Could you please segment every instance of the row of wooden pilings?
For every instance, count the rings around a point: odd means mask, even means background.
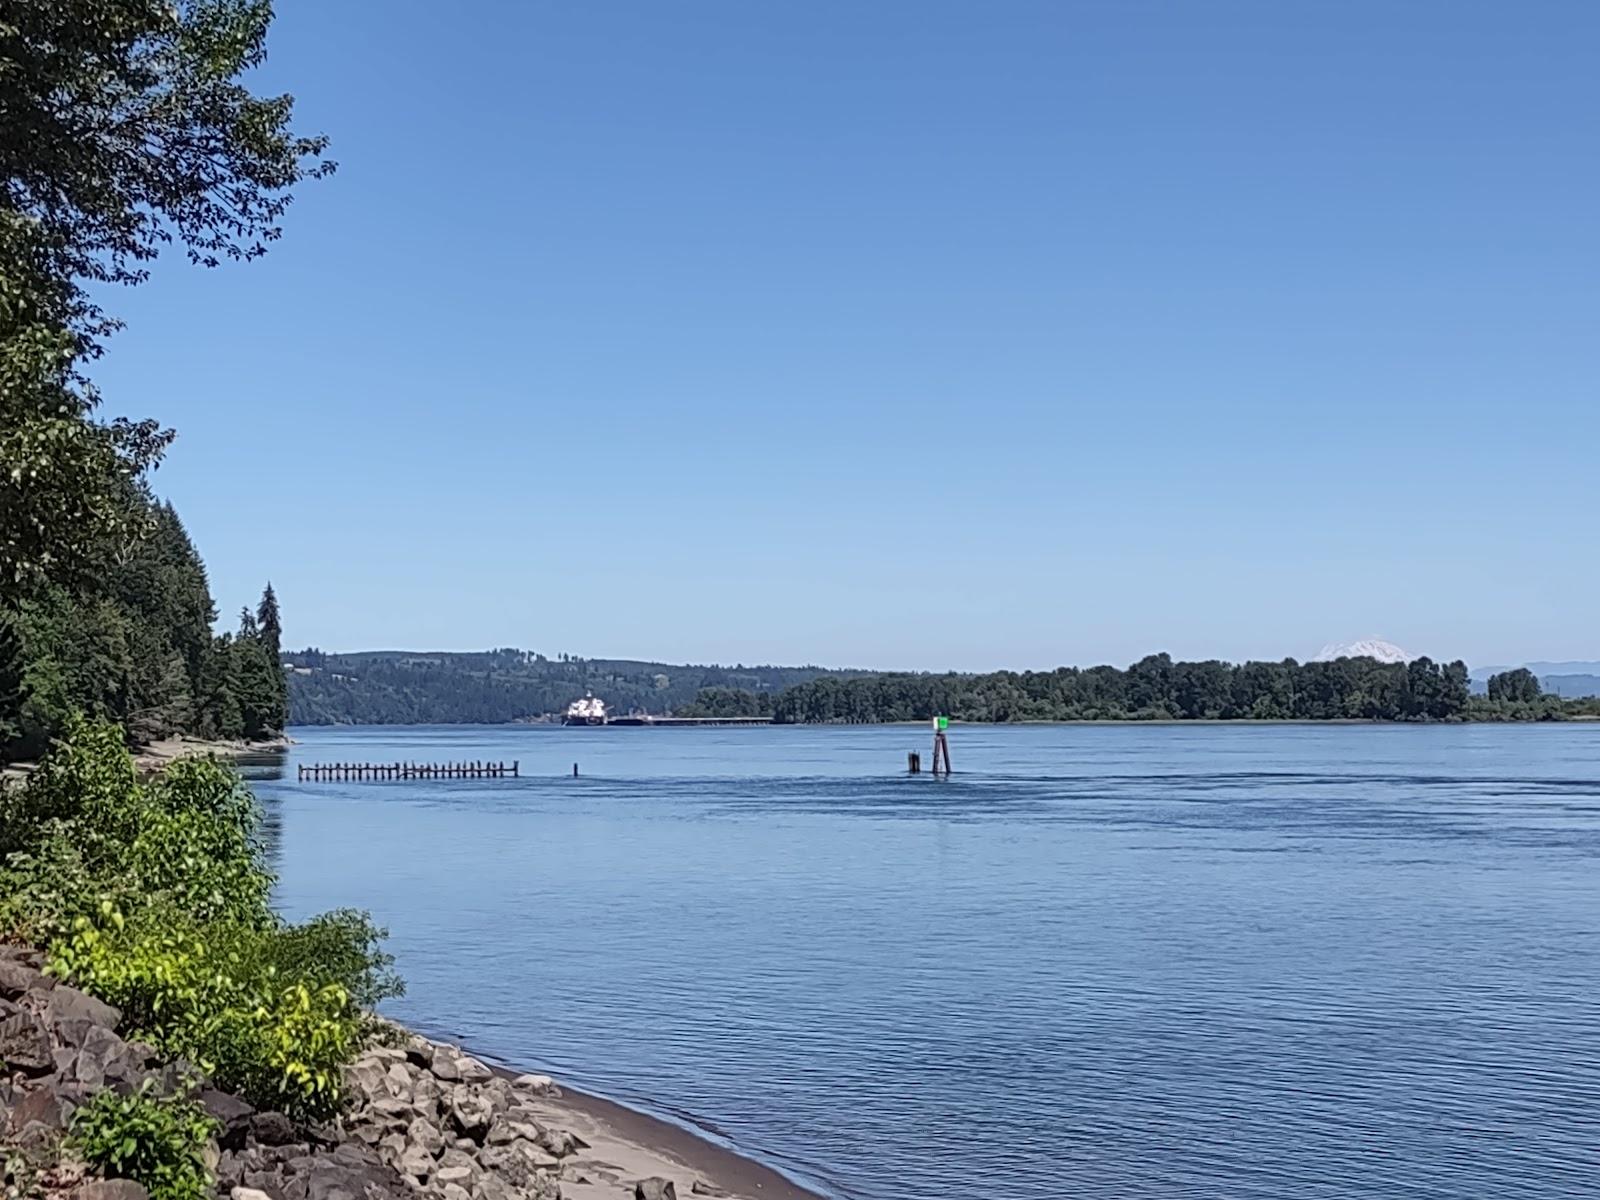
[[[302,764],[298,765],[298,779],[302,781],[338,781],[483,778],[514,778],[519,776],[519,763],[474,761],[434,764],[405,762],[385,763],[356,763]]]

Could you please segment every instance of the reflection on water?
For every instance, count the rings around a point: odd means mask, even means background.
[[[282,783],[287,777],[288,752],[283,751],[241,754],[232,763],[252,787],[261,803],[262,821],[259,833],[268,867],[275,872],[281,871],[282,838],[283,830],[279,789],[273,785]]]
[[[1600,727],[1114,727],[957,729],[955,779],[904,776],[905,751],[925,748],[921,729],[568,730],[531,728],[301,730],[287,770],[262,781],[287,911],[366,906],[388,927],[411,989],[394,1014],[497,1055],[695,1121],[844,1196],[886,1200],[959,1192],[1025,1197],[1551,1198],[1595,1193],[1600,1123]],[[297,784],[294,761],[521,759],[520,780]]]

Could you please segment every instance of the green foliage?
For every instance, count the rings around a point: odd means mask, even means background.
[[[1530,703],[1539,699],[1542,693],[1541,685],[1533,672],[1524,667],[1496,674],[1490,677],[1487,684],[1488,700],[1515,703]]]
[[[6,763],[6,747],[19,741],[21,737],[26,675],[21,638],[14,618],[0,611],[0,764]]]
[[[921,721],[942,713],[964,721],[1237,719],[1462,720],[1474,715],[1465,663],[1441,665],[1423,657],[1408,664],[1384,664],[1369,658],[1344,658],[1329,662],[1178,662],[1163,654],[1148,656],[1121,671],[1113,667],[1061,668],[1052,672],[1000,672],[984,675],[891,674],[860,677],[824,676],[785,690],[771,702],[774,719],[784,723]],[[738,706],[724,697],[716,702],[725,709]]]
[[[159,1096],[149,1080],[138,1091],[125,1095],[109,1089],[99,1092],[74,1113],[70,1133],[71,1142],[87,1163],[108,1177],[132,1180],[146,1187],[152,1200],[203,1200],[211,1195],[214,1181],[205,1163],[205,1147],[217,1131],[217,1123],[196,1104],[179,1096]]]
[[[133,1031],[162,1050],[189,1058],[216,1080],[261,1107],[280,1110],[300,1118],[325,1119],[338,1111],[340,1072],[364,1043],[369,1022],[340,976],[352,973],[354,986],[379,999],[390,993],[376,981],[384,956],[364,952],[382,935],[367,925],[342,945],[323,940],[317,948],[332,951],[327,962],[306,957],[307,936],[287,926],[198,922],[177,907],[148,906],[131,920],[105,901],[93,917],[78,917],[69,936],[50,945],[51,969],[120,1008]]]
[[[272,879],[262,865],[257,805],[237,775],[210,759],[180,759],[151,781],[138,779],[118,726],[72,717],[68,738],[48,756],[26,789],[0,795],[0,937],[18,936],[47,945],[50,971],[120,1007],[132,1032],[168,1052],[184,1056],[252,1102],[306,1119],[330,1117],[338,1108],[340,1069],[374,1031],[371,1007],[401,991],[390,957],[381,951],[382,932],[363,914],[342,909],[294,926],[281,921],[267,907]]]
[[[290,97],[255,97],[238,79],[263,61],[272,6],[259,0],[183,0],[175,5],[138,0],[10,0],[0,23],[0,256],[0,599],[15,599],[46,583],[75,585],[92,571],[105,545],[125,545],[142,531],[136,515],[121,502],[125,487],[157,463],[172,437],[154,422],[96,421],[97,397],[82,370],[118,324],[99,309],[94,288],[142,283],[163,245],[177,240],[199,264],[257,257],[276,236],[294,184],[332,169],[318,160],[325,141],[292,134]]]
[[[755,693],[738,688],[715,687],[700,689],[692,703],[680,707],[675,711],[678,716],[709,718],[739,718],[772,716],[773,698],[770,693]]]
[[[5,702],[0,699],[0,752],[16,757],[39,754],[63,729],[67,714],[76,709],[124,723],[135,742],[146,742],[182,732],[214,737],[269,737],[281,731],[287,714],[287,684],[263,633],[213,638],[211,626],[215,613],[204,568],[174,509],[133,488],[127,502],[143,511],[152,532],[100,581],[73,589],[55,585],[40,588],[21,605],[16,624],[24,682],[14,721],[5,721]]]
[[[335,655],[312,649],[282,655],[293,671],[289,678],[289,719],[295,724],[503,723],[563,712],[572,701],[592,693],[618,714],[636,710],[660,714],[677,711],[695,702],[701,689],[723,687],[771,697],[788,686],[820,677],[844,677],[815,667],[677,665],[630,660],[600,660],[561,655],[554,659],[510,647],[479,653],[375,652]]]
[[[273,663],[277,665],[281,652],[282,627],[280,610],[274,589],[269,581],[266,585],[255,614],[255,618],[260,638],[270,653]]]

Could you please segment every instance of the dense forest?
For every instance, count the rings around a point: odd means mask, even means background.
[[[137,487],[127,497],[139,536],[120,539],[104,548],[104,568],[68,582],[43,582],[32,586],[0,620],[0,762],[38,756],[74,711],[118,722],[136,745],[179,733],[211,738],[263,738],[282,730],[287,710],[286,680],[278,664],[282,618],[270,583],[256,609],[242,612],[237,633],[212,634],[216,613],[203,564],[174,509]]]
[[[980,675],[885,674],[853,677],[823,677],[791,687],[770,701],[769,713],[780,723],[923,721],[938,713],[969,722],[1076,720],[1170,720],[1197,719],[1442,721],[1447,720],[1542,720],[1600,712],[1600,705],[1542,695],[1538,680],[1527,670],[1505,672],[1490,679],[1487,697],[1472,697],[1465,663],[1438,664],[1424,657],[1405,664],[1385,664],[1370,658],[1343,658],[1330,662],[1178,662],[1158,653],[1122,669],[1065,667],[1049,672],[998,672]],[[763,700],[706,693],[685,711],[701,715],[736,715],[739,705],[760,707]]]
[[[214,610],[203,567],[175,512],[152,495],[146,481],[175,437],[155,419],[106,418],[90,370],[122,323],[103,307],[118,288],[142,286],[163,250],[172,246],[201,267],[258,257],[278,237],[294,184],[328,173],[323,139],[294,134],[288,96],[256,96],[237,80],[262,62],[271,6],[235,0],[154,4],[106,0],[16,0],[0,19],[0,418],[0,762],[37,753],[76,710],[114,720],[132,742],[176,732],[254,736],[282,727],[286,691],[277,661],[280,619],[271,589],[234,635],[213,636]]]
[[[335,654],[309,649],[284,655],[289,668],[289,719],[292,724],[404,724],[505,723],[562,713],[571,702],[591,693],[604,701],[614,715],[635,711],[665,714],[692,704],[703,689],[721,689],[760,702],[789,687],[821,677],[846,675],[813,667],[682,665],[630,660],[586,658],[562,653],[553,657],[521,649],[505,648],[475,653],[387,651]]]
[[[592,692],[615,714],[637,711],[696,717],[770,717],[779,723],[869,723],[923,720],[940,713],[967,722],[1214,719],[1447,721],[1454,720],[1548,720],[1600,713],[1600,702],[1567,700],[1542,692],[1539,679],[1523,668],[1489,678],[1486,695],[1473,695],[1465,663],[1437,664],[1423,657],[1408,664],[1385,664],[1369,658],[1345,658],[1330,662],[1175,662],[1166,654],[1152,655],[1128,667],[1062,668],[1047,672],[968,674],[877,673],[802,667],[692,666],[543,654],[507,648],[475,653],[376,652],[329,654],[313,649],[288,653],[290,721],[297,724],[500,723],[559,715],[572,700]]]

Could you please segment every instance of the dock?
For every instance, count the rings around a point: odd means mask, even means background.
[[[608,718],[604,724],[612,726],[637,727],[693,727],[716,726],[748,726],[771,725],[775,720],[771,717],[686,717],[641,715]]]
[[[519,778],[519,761],[505,762],[474,761],[429,764],[406,762],[384,763],[337,763],[299,764],[297,778],[301,781],[372,781],[385,780]]]

